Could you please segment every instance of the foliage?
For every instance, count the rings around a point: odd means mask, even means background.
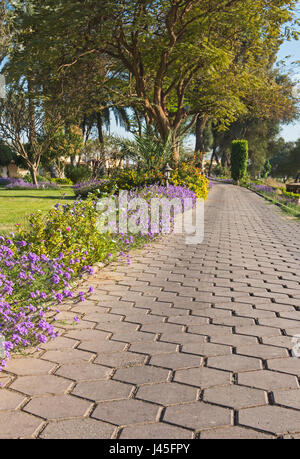
[[[54,183],[48,182],[41,182],[39,181],[37,185],[34,184],[30,182],[27,182],[22,179],[11,179],[9,184],[6,185],[6,189],[9,190],[34,190],[39,188],[44,189],[57,189],[58,185]]]
[[[47,107],[38,100],[33,100],[33,96],[29,95],[19,84],[14,87],[11,87],[7,94],[5,101],[0,101],[0,136],[17,154],[24,161],[32,176],[33,184],[38,185],[36,177],[43,155],[47,152],[53,138],[62,122],[54,107]]]
[[[164,165],[172,159],[172,143],[169,138],[165,140],[161,139],[157,133],[153,128],[147,127],[141,136],[135,135],[134,140],[124,139],[122,138],[116,139],[122,153],[123,153],[123,157],[133,160],[137,165],[139,167],[146,171],[150,171],[154,169],[160,171]]]
[[[262,172],[262,176],[263,178],[267,178],[270,174],[272,168],[271,164],[269,160],[268,159],[265,163],[264,168]]]
[[[158,227],[150,227],[150,201],[152,197],[180,198],[183,202],[187,196],[195,203],[196,195],[186,188],[172,186],[168,188],[154,185],[142,188],[136,192],[132,191],[128,194],[130,199],[143,198],[146,205],[145,224],[138,233],[123,234],[113,230],[106,232],[99,231],[98,221],[101,214],[93,195],[86,200],[63,205],[58,204],[45,216],[38,212],[29,217],[29,230],[19,227],[17,235],[11,234],[11,238],[0,237],[0,273],[1,277],[0,294],[0,332],[5,338],[5,358],[0,364],[0,372],[11,353],[29,346],[36,346],[56,337],[52,321],[59,311],[56,304],[74,296],[73,289],[75,280],[82,273],[93,273],[92,263],[103,261],[110,261],[119,251],[130,262],[130,256],[126,253],[130,248],[143,246],[147,242],[165,231],[162,221],[158,220]],[[85,293],[79,292],[80,301],[85,301]],[[134,211],[127,210],[127,217],[134,217]],[[75,316],[74,321],[78,320]]]
[[[71,180],[74,184],[79,183],[83,181],[88,180],[90,179],[92,175],[92,171],[91,170],[88,166],[84,165],[77,166],[67,165],[65,168],[65,174],[67,178],[67,179]]]
[[[23,178],[24,182],[28,183],[32,183],[32,177],[30,173],[27,173]],[[37,181],[39,182],[43,182],[44,180],[44,183],[46,179],[50,181],[50,179],[47,175],[47,177],[43,176],[37,174],[36,177]]]
[[[272,168],[271,172],[272,176],[277,177],[281,177],[285,179],[292,178],[294,179],[300,171],[300,138],[295,142],[285,142],[283,138],[280,138],[273,142],[271,152],[270,161]]]
[[[87,119],[94,113],[101,113],[108,100],[112,107],[131,107],[149,125],[155,126],[164,141],[171,135],[174,154],[178,154],[178,134],[181,128],[187,131],[192,127],[199,114],[211,117],[226,128],[231,123],[241,115],[249,112],[249,105],[263,112],[266,106],[276,108],[287,107],[289,98],[280,82],[270,77],[268,72],[285,31],[283,24],[292,20],[289,35],[297,38],[297,32],[292,28],[297,0],[278,0],[266,3],[259,0],[216,0],[150,1],[145,4],[144,0],[123,1],[69,0],[62,2],[31,0],[31,10],[15,7],[11,8],[12,21],[17,30],[8,70],[14,79],[30,69],[34,77],[35,84],[42,89],[46,97],[55,97],[62,110],[66,100],[72,107],[77,119],[80,111]],[[82,91],[78,91],[78,81],[82,82]]]
[[[11,163],[11,162],[16,160],[16,154],[14,150],[8,145],[1,140],[0,141],[0,167],[7,166]]]
[[[95,193],[100,196],[104,194],[109,194],[118,190],[127,190],[136,189],[145,186],[164,183],[165,179],[161,170],[127,169],[118,171],[111,177],[78,184],[73,187],[75,195],[83,198],[87,197],[90,193]],[[181,162],[173,172],[169,181],[171,185],[184,187],[193,191],[198,198],[207,198],[209,183],[205,176],[191,163],[187,163]]]
[[[300,195],[292,193],[288,193],[284,188],[273,187],[265,184],[250,183],[246,186],[251,189],[258,192],[265,197],[271,200],[273,203],[283,205],[282,209],[286,212],[290,213],[291,215],[300,216]]]
[[[93,180],[75,185],[73,188],[76,196],[79,196],[83,198],[87,197],[89,193],[95,193],[100,196],[104,194],[110,194],[118,190],[129,190],[138,188],[144,186],[163,182],[163,176],[162,172],[131,169],[115,171],[115,174],[111,177],[98,180]]]
[[[72,186],[73,184],[72,180],[67,178],[54,178],[50,179],[51,182],[61,185],[68,185]]]
[[[228,178],[231,176],[230,171],[230,169],[226,167],[224,167],[220,164],[216,164],[212,169],[212,174],[216,176],[217,177],[224,177]]]
[[[231,159],[231,171],[232,179],[238,183],[245,175],[247,170],[248,154],[248,142],[245,140],[236,140],[232,142]]]
[[[42,158],[42,162],[43,166],[49,168],[50,166],[54,166],[59,175],[63,177],[65,166],[66,161],[72,157],[79,156],[84,147],[84,141],[82,131],[78,127],[73,125],[69,125],[66,129],[62,127],[56,132],[51,141],[48,151],[44,154]]]
[[[174,171],[170,180],[170,183],[177,186],[182,186],[187,188],[193,191],[198,198],[207,199],[209,188],[209,181],[201,171],[191,163],[180,163],[179,167]]]

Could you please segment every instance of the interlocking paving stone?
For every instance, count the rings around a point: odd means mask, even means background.
[[[109,424],[96,420],[91,419],[79,419],[65,420],[56,422],[52,422],[46,426],[46,427],[39,436],[39,438],[46,439],[107,439],[111,437],[115,429],[115,427]]]
[[[298,388],[297,378],[294,376],[288,374],[280,373],[273,371],[263,370],[258,371],[254,371],[250,372],[242,373],[238,375],[238,383],[244,385],[264,389],[270,391],[276,389],[283,389]]]
[[[165,406],[177,404],[194,401],[196,400],[197,392],[195,388],[185,386],[185,385],[173,383],[162,383],[158,384],[147,385],[139,388],[136,394],[136,398],[160,404]]]
[[[71,386],[71,382],[63,378],[57,376],[51,375],[42,375],[38,376],[22,376],[16,379],[9,387],[30,396],[36,395],[51,394],[62,394],[66,392]],[[1,397],[1,390],[0,392],[0,399]]]
[[[299,390],[297,389],[295,390],[286,390],[274,391],[273,394],[275,403],[279,405],[283,405],[291,408],[295,408],[299,410],[300,410],[300,405]]]
[[[111,375],[112,369],[94,363],[82,362],[77,362],[75,363],[65,364],[60,367],[55,373],[57,375],[62,376],[66,378],[69,378],[75,381],[88,380],[105,380]]]
[[[192,432],[186,429],[171,425],[163,422],[158,423],[141,425],[137,426],[129,427],[125,427],[121,432],[119,438],[122,439],[160,439],[192,439]]]
[[[262,406],[264,407],[259,407],[244,409],[239,412],[239,423],[242,425],[248,426],[266,431],[277,435],[288,432],[299,432],[300,418],[300,411],[293,410],[281,407],[273,406]]]
[[[63,363],[67,362],[88,361],[93,357],[93,354],[89,352],[85,352],[78,349],[72,349],[70,350],[57,350],[47,351],[44,355],[43,353],[42,359],[62,364]]]
[[[230,346],[247,345],[257,344],[258,343],[258,339],[254,336],[240,335],[233,334],[231,335],[212,336],[210,342],[218,344],[222,344]]]
[[[195,367],[199,367],[202,363],[202,358],[199,356],[195,356],[176,352],[178,353],[166,354],[156,355],[151,358],[149,363],[152,365],[171,369],[176,370],[174,369],[179,369]]]
[[[254,336],[258,337],[271,336],[281,335],[281,331],[277,328],[262,326],[257,325],[253,325],[249,327],[245,326],[246,327],[236,327],[236,332],[237,334]]]
[[[42,420],[36,417],[20,411],[8,411],[0,412],[0,439],[6,439],[30,437],[34,435],[37,430],[42,426],[43,422]]]
[[[300,332],[300,228],[298,222],[288,220],[258,196],[243,188],[216,183],[206,203],[205,239],[202,245],[186,245],[184,236],[172,235],[132,254],[132,265],[116,262],[98,271],[80,290],[87,291],[90,283],[95,290],[85,303],[62,303],[57,328],[61,337],[41,346],[41,351],[27,350],[30,356],[14,358],[0,376],[0,413],[0,436],[6,438],[125,438],[201,438],[298,438],[300,430],[299,381],[299,359],[290,357],[293,344],[292,337]],[[73,319],[76,314],[82,320],[74,327]]]
[[[269,369],[270,369],[278,371],[295,375],[299,377],[300,375],[300,358],[288,357],[286,358],[268,360],[267,364]]]
[[[91,381],[79,382],[73,390],[72,394],[94,401],[102,401],[124,399],[128,398],[132,391],[133,387],[128,384],[116,381],[102,381],[97,380]]]
[[[178,370],[175,372],[174,381],[183,383],[203,388],[219,385],[229,384],[231,380],[231,374],[228,372],[207,368],[201,367],[203,368],[194,368],[190,369]]]
[[[92,406],[91,402],[84,400],[68,395],[61,395],[57,396],[38,397],[34,398],[23,408],[28,412],[46,419],[54,419],[76,417],[80,417],[85,416]]]
[[[91,417],[120,426],[156,421],[159,411],[159,405],[155,405],[138,400],[131,399],[129,400],[125,400],[102,403],[98,404]]]
[[[33,358],[24,358],[20,359],[13,359],[8,362],[6,369],[6,371],[10,372],[17,375],[36,375],[49,374],[56,366],[56,364],[42,360],[37,359]]]
[[[166,381],[169,375],[169,371],[165,369],[148,365],[146,366],[137,366],[135,367],[118,369],[114,375],[113,379],[130,383],[137,384],[155,383],[162,382]]]
[[[201,439],[271,439],[275,437],[270,434],[267,434],[253,430],[248,428],[244,428],[236,426],[231,427],[221,428],[216,429],[212,429],[201,431],[200,436]]]
[[[274,337],[263,337],[262,340],[263,343],[268,345],[272,345],[285,348],[287,349],[291,349],[293,346],[291,337],[287,336],[278,336]]]
[[[201,335],[184,332],[185,333],[181,332],[181,333],[172,334],[162,333],[158,341],[159,342],[166,342],[180,344],[182,345],[191,343],[200,344],[204,342],[205,342],[206,338],[205,337]]]
[[[95,354],[99,353],[110,353],[117,352],[125,350],[125,349],[128,344],[128,343],[115,340],[106,340],[104,341],[95,342],[89,341],[91,342],[87,341],[81,343],[78,347],[79,350],[83,350],[88,351]]]
[[[209,357],[207,362],[207,366],[216,368],[235,372],[239,372],[253,370],[262,368],[262,364],[261,361],[255,358],[246,357],[234,354],[230,355],[214,357]]]
[[[152,355],[167,353],[171,353],[177,350],[177,346],[176,344],[160,342],[156,342],[152,343],[153,342],[149,343],[135,343],[130,346],[130,351],[134,352],[147,354]]]
[[[40,348],[47,350],[70,349],[73,348],[80,342],[76,340],[63,337],[58,337],[56,339],[44,344],[40,345]]]
[[[286,349],[280,347],[270,346],[272,345],[255,344],[257,345],[245,346],[237,346],[236,350],[237,354],[251,356],[260,358],[265,360],[268,359],[272,359],[278,357],[288,357],[288,353]]]
[[[200,355],[204,357],[213,356],[223,356],[229,354],[231,354],[232,350],[230,346],[211,343],[198,344],[192,343],[194,344],[184,344],[182,348],[182,352]]]
[[[0,411],[3,410],[15,410],[27,399],[22,395],[15,392],[9,390],[3,389],[1,390],[0,391]]]
[[[225,406],[233,408],[237,410],[243,408],[250,407],[267,404],[268,400],[266,394],[261,390],[234,385],[228,385],[223,387],[211,388],[205,389],[204,393],[203,400]]]
[[[164,415],[163,420],[183,427],[192,428],[198,431],[199,430],[219,426],[231,425],[233,416],[231,410],[201,402],[196,402],[194,403],[167,407]]]
[[[143,354],[139,354],[132,352],[117,352],[112,354],[104,354],[100,355],[96,358],[94,362],[114,368],[119,368],[136,366],[144,364],[147,357]]]

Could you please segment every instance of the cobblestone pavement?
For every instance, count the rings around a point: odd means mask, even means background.
[[[170,236],[154,244],[152,248],[136,254],[130,266],[120,263],[108,266],[93,277],[95,292],[86,303],[64,305],[57,324],[62,336],[31,356],[13,359],[0,377],[3,387],[0,391],[0,438],[119,438],[124,439],[147,438],[183,439],[200,438],[300,438],[300,358],[292,357],[292,337],[300,332],[300,224],[283,217],[278,210],[253,193],[230,185],[216,184],[206,205],[206,232],[204,244],[198,246],[186,245],[182,236]],[[72,325],[74,314],[82,319],[76,327]]]

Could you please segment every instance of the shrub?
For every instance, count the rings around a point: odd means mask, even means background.
[[[140,171],[131,169],[127,170],[123,170],[119,171],[109,178],[105,178],[98,180],[90,180],[92,181],[77,184],[73,187],[75,195],[85,198],[91,193],[100,196],[104,194],[110,194],[119,190],[129,190],[139,188],[143,186],[150,185],[157,183],[162,183],[163,179],[163,175],[161,172],[140,170]]]
[[[22,179],[11,179],[10,182],[5,188],[9,190],[33,190],[37,189],[36,185],[26,182]],[[39,182],[38,185],[39,189],[57,189],[58,185],[54,183],[44,182]]]
[[[231,157],[231,171],[232,179],[239,184],[240,180],[243,179],[247,171],[248,153],[248,144],[247,140],[235,140],[232,142]]]
[[[36,177],[38,182],[45,182],[49,180],[49,181],[51,180],[49,176],[45,176],[37,175]],[[32,183],[32,178],[30,173],[27,173],[23,178],[24,182],[28,183]]]
[[[173,185],[185,187],[193,191],[198,198],[207,199],[209,188],[209,181],[200,171],[200,170],[191,163],[181,163],[178,167],[178,169],[173,172],[170,181]]]
[[[61,185],[68,185],[72,186],[73,184],[72,180],[68,178],[54,178],[50,179],[51,182]]]
[[[142,169],[138,170],[132,169],[122,170],[117,173],[113,178],[114,182],[116,188],[126,190],[135,189],[144,186],[151,185],[159,183],[163,183],[163,173],[159,170],[150,170]]]
[[[82,165],[80,166],[75,166],[67,165],[65,168],[65,174],[67,178],[71,180],[74,184],[80,183],[81,182],[90,180],[92,176],[92,172],[90,168],[87,166]]]
[[[212,174],[216,176],[217,177],[225,177],[229,178],[230,176],[230,170],[226,167],[224,167],[220,164],[216,165],[215,165],[212,170]]]
[[[162,172],[157,170],[148,171],[144,170],[137,170],[131,169],[129,170],[122,170],[120,171],[110,178],[95,180],[74,185],[73,190],[74,188],[75,195],[84,198],[86,198],[91,192],[99,196],[116,192],[119,190],[130,190],[152,185],[157,184],[164,184],[165,179]],[[181,163],[176,170],[173,171],[172,176],[169,182],[172,185],[187,188],[194,192],[197,197],[206,199],[209,188],[209,181],[192,163]]]

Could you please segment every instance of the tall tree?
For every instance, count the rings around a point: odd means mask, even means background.
[[[52,0],[32,0],[35,14],[28,19],[26,33],[23,37],[26,45],[16,53],[23,56],[25,61],[30,56],[45,55],[49,62],[55,62],[54,56],[59,55],[62,61],[61,69],[69,68],[88,58],[91,63],[98,56],[105,56],[111,67],[107,77],[112,84],[110,91],[119,104],[132,107],[143,114],[147,124],[155,125],[164,141],[172,136],[174,155],[178,160],[178,138],[194,124],[198,117],[206,114],[211,94],[201,101],[201,97],[195,102],[195,89],[205,92],[207,81],[217,97],[221,98],[225,90],[223,78],[216,79],[216,75],[231,75],[227,80],[227,88],[237,86],[237,91],[232,96],[234,100],[231,117],[244,108],[237,82],[244,80],[244,85],[253,86],[257,85],[257,78],[253,78],[253,67],[264,66],[270,54],[279,43],[282,24],[292,19],[297,0],[122,0],[118,1],[104,0],[66,0],[59,2]],[[225,109],[213,114],[222,123],[230,122]],[[237,72],[236,68],[241,68],[241,61],[243,72]]]
[[[25,163],[30,172],[34,184],[38,187],[37,177],[38,169],[40,165],[42,156],[47,152],[56,133],[63,122],[53,107],[41,106],[37,107],[35,103],[34,122],[35,137],[31,139],[31,144],[28,143],[31,128],[30,126],[32,114],[27,94],[20,88],[13,87],[8,92],[7,97],[0,105],[0,138],[13,148],[16,153]]]

